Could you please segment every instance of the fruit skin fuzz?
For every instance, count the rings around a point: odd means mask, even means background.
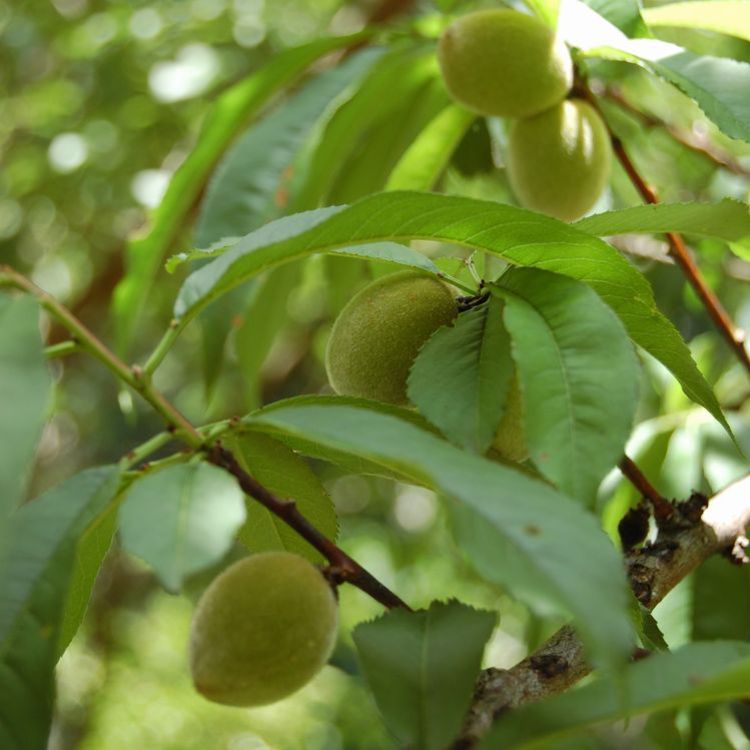
[[[274,551],[252,555],[231,565],[214,580],[201,597],[192,620],[189,645],[189,662],[195,689],[210,701],[226,705],[250,707],[273,703],[295,692],[312,679],[327,662],[333,650],[337,638],[338,609],[335,595],[329,583],[318,569],[302,557],[288,552]]]
[[[482,115],[519,118],[532,116],[562,101],[570,90],[573,82],[573,63],[566,45],[549,27],[535,17],[508,9],[491,9],[471,13],[459,18],[444,31],[438,44],[438,58],[446,86],[451,95],[464,106]]]
[[[584,215],[596,204],[608,181],[611,169],[612,151],[607,127],[598,113],[587,101],[571,98],[536,116],[514,122],[509,131],[507,154],[508,174],[512,188],[523,206],[566,221],[573,221]]]
[[[409,371],[419,351],[428,338],[441,326],[452,323],[458,312],[456,302],[450,290],[439,280],[420,271],[407,270],[394,273],[376,280],[358,292],[341,311],[333,326],[326,350],[326,369],[331,386],[339,394],[366,398],[399,405],[407,405],[407,382]]]

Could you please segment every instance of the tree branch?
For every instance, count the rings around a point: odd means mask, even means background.
[[[686,246],[680,234],[672,232],[666,233],[671,255],[702,302],[713,322],[746,370],[750,375],[750,355],[744,345],[745,335],[743,331],[735,327],[729,315],[718,298],[707,284]],[[649,204],[660,203],[657,194],[646,182],[633,163],[622,142],[610,128],[595,97],[584,81],[578,80],[576,87],[576,93],[582,96],[599,112],[609,131],[613,150],[623,168],[645,202]]]
[[[279,499],[244,470],[231,452],[207,438],[180,413],[152,383],[150,378],[137,366],[129,367],[118,357],[63,305],[24,276],[8,266],[0,266],[0,286],[12,287],[33,295],[47,311],[72,333],[81,348],[95,357],[120,379],[142,396],[162,417],[170,428],[167,434],[172,433],[194,450],[205,452],[209,461],[231,473],[238,481],[243,490],[297,532],[330,562],[329,578],[335,583],[347,582],[357,587],[388,608],[398,607],[409,609],[403,601],[312,525],[299,511],[294,502]],[[135,460],[168,441],[162,432],[133,453],[125,455],[125,463]]]
[[[715,553],[729,553],[736,562],[745,562],[746,528],[750,522],[750,474],[718,493],[705,506],[705,499],[696,496],[674,507],[679,510],[680,517],[661,529],[655,542],[627,554],[625,560],[631,586],[637,598],[647,609],[652,609],[684,578]],[[525,704],[563,692],[591,671],[585,657],[583,645],[572,627],[564,626],[534,653],[509,670],[488,669],[483,671],[477,684],[473,701],[460,736],[452,746],[453,750],[465,750],[474,746],[490,727],[493,721],[504,713]]]

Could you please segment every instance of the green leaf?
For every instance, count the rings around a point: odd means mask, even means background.
[[[263,364],[279,332],[287,320],[287,299],[299,282],[302,272],[301,263],[293,263],[273,269],[255,284],[247,306],[240,316],[241,321],[234,336],[234,347],[245,384],[246,396],[245,402],[249,408],[256,408],[260,402],[260,388]]]
[[[620,317],[631,338],[659,360],[674,374],[690,398],[704,407],[723,425],[727,424],[713,392],[697,368],[688,349],[674,326],[657,310],[652,290],[644,277],[614,249],[602,241],[554,219],[503,204],[427,193],[389,192],[370,196],[348,207],[322,209],[281,219],[239,240],[230,247],[217,248],[212,253],[222,256],[187,277],[175,303],[174,315],[184,326],[198,311],[222,293],[266,269],[315,252],[325,252],[359,243],[429,239],[473,247],[498,255],[513,264],[541,268],[587,282]],[[182,256],[179,260],[206,256],[200,252]]]
[[[664,203],[633,206],[591,215],[577,221],[573,224],[576,228],[597,236],[604,236],[628,233],[655,233],[678,232],[746,244],[750,244],[750,211],[746,203],[726,198],[717,203]]]
[[[197,223],[195,240],[198,246],[205,247],[223,238],[243,235],[279,216],[287,202],[279,199],[278,191],[282,186],[284,174],[311,133],[318,118],[351,83],[364,74],[381,54],[380,50],[367,49],[349,58],[346,62],[314,78],[276,110],[253,125],[229,148],[217,167],[209,183]]]
[[[365,31],[355,35],[322,39],[278,53],[261,69],[221,94],[207,115],[197,142],[190,154],[173,176],[165,195],[153,216],[150,228],[145,236],[133,238],[128,243],[126,254],[126,274],[116,289],[113,303],[118,349],[127,350],[142,308],[148,296],[165,254],[183,229],[188,214],[217,160],[250,117],[257,113],[279,90],[293,82],[312,62],[329,52],[367,38],[373,33]]]
[[[448,746],[459,730],[472,695],[484,648],[496,624],[497,614],[471,608],[456,601],[444,603],[433,602],[427,610],[412,612],[394,609],[375,620],[358,625],[353,634],[367,680],[386,723],[401,745],[421,750],[441,750]]]
[[[6,563],[0,570],[0,714],[0,746],[5,750],[45,750],[53,711],[54,675],[63,610],[73,567],[76,541],[87,526],[104,510],[116,494],[119,478],[117,467],[102,467],[82,472],[17,510],[11,519],[10,553]]]
[[[640,0],[585,0],[587,5],[623,32],[630,37],[650,35],[642,15]]]
[[[428,486],[452,499],[464,522],[459,534],[463,549],[482,574],[522,595],[544,596],[547,605],[573,615],[578,628],[595,661],[610,665],[626,659],[632,646],[632,631],[628,611],[628,592],[620,557],[600,528],[596,519],[578,504],[547,485],[510,468],[460,450],[432,434],[394,416],[360,406],[294,400],[289,403],[282,402],[245,419],[258,429],[266,428],[274,435],[295,435],[313,444],[380,464]]]
[[[0,551],[3,546],[2,530],[7,516],[15,510],[22,501],[29,473],[51,398],[52,382],[45,360],[39,326],[39,305],[29,294],[16,297],[0,294],[0,393],[3,397],[0,412],[0,530]]]
[[[551,741],[573,736],[603,722],[610,722],[637,714],[718,702],[746,697],[750,680],[750,643],[730,642],[691,643],[673,652],[661,652],[631,665],[614,680],[601,678],[577,690],[506,713],[479,745],[479,749],[530,750],[547,746]],[[627,701],[622,700],[623,693],[629,697]]]
[[[745,566],[730,565],[725,558],[716,556],[706,560],[692,575],[692,637],[697,640],[726,639],[750,640],[750,570]]]
[[[458,105],[450,104],[435,117],[424,129],[403,155],[392,171],[386,185],[386,190],[428,190],[432,188],[446,167],[455,149],[477,116]]]
[[[556,28],[558,19],[560,0],[528,0],[528,5],[533,9],[534,13],[547,23],[552,29]]]
[[[371,150],[371,138],[366,137],[380,131],[395,119],[403,130],[403,117],[395,117],[395,111],[405,106],[412,107],[416,93],[437,75],[434,50],[411,46],[407,49],[395,49],[387,53],[376,63],[349,100],[336,110],[322,129],[308,165],[304,179],[292,204],[296,210],[307,209],[330,202],[337,183],[352,167],[353,162]]]
[[[219,561],[230,549],[236,533],[245,519],[244,496],[235,479],[223,470],[205,463],[196,463],[173,466],[144,476],[130,486],[120,509],[120,533],[124,548],[151,565],[167,590],[177,593],[187,577]]]
[[[750,211],[747,204],[729,198],[717,203],[697,203],[642,205],[592,215],[575,222],[574,227],[597,236],[604,236],[628,233],[657,233],[676,232],[703,237],[724,239],[741,257],[750,258]]]
[[[536,269],[518,268],[507,271],[493,286],[493,292],[501,295],[505,301],[504,322],[513,339],[513,357],[517,365],[523,401],[525,432],[531,456],[537,468],[564,492],[587,503],[592,501],[602,479],[620,459],[631,430],[637,401],[636,392],[639,370],[634,350],[620,321],[591,288],[569,278]]]
[[[578,0],[568,0],[565,6],[564,24],[566,42],[582,50],[585,56],[627,62],[637,65],[670,83],[695,101],[709,119],[730,137],[750,141],[750,98],[746,95],[750,82],[750,64],[734,60],[706,55],[696,55],[678,46],[655,39],[629,39],[617,28]]]
[[[663,26],[693,28],[701,29],[736,37],[750,41],[750,6],[745,0],[709,1],[692,0],[691,2],[679,2],[646,9],[642,12],[649,26]]]
[[[57,648],[57,656],[62,655],[76,634],[86,614],[94,585],[103,561],[111,545],[117,526],[118,503],[110,503],[105,512],[96,517],[81,535],[75,547],[73,566],[68,587],[67,597],[63,609]]]
[[[339,466],[355,474],[361,474],[386,477],[403,481],[412,481],[413,477],[395,468],[385,466],[381,463],[371,461],[347,451],[341,451],[313,440],[309,440],[300,435],[291,433],[274,435],[278,440],[295,451]],[[412,424],[425,431],[439,434],[435,427],[414,410],[374,401],[358,398],[333,395],[303,395],[270,404],[251,414],[247,419],[252,429],[253,418],[274,410],[278,404],[285,406],[296,404],[305,406],[316,405],[328,406],[332,405],[360,407],[396,417]]]
[[[281,442],[261,433],[246,433],[227,442],[227,446],[231,449],[244,469],[281,499],[294,500],[298,509],[313,526],[331,540],[335,540],[338,532],[338,523],[332,500],[317,477],[305,461]],[[246,500],[247,516],[237,538],[253,552],[272,550],[286,550],[302,555],[315,564],[324,562],[323,557],[296,532],[252,498]]]
[[[425,344],[414,362],[409,378],[408,393],[410,401],[454,443],[483,455],[490,446],[503,413],[513,369],[510,353],[510,338],[502,323],[502,302],[491,298],[488,303],[461,313],[453,326],[439,329]]]

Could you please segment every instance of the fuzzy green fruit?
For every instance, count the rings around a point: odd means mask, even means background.
[[[509,178],[515,194],[525,207],[568,221],[578,219],[594,206],[608,182],[611,164],[611,145],[607,128],[596,110],[585,101],[573,99],[562,103],[534,117],[514,122],[509,133],[507,155]]]
[[[438,328],[452,322],[458,313],[456,303],[448,288],[435,278],[417,271],[408,270],[385,276],[371,283],[355,295],[343,309],[334,323],[326,351],[326,368],[331,386],[338,394],[362,397],[400,405],[407,404],[407,380],[410,369],[421,347]]]
[[[458,19],[443,32],[438,45],[438,58],[446,86],[453,97],[466,107],[481,114],[508,117],[527,117],[538,113],[560,102],[570,90],[573,79],[573,65],[568,49],[549,27],[536,18],[513,10],[493,9],[471,13]]]
[[[491,451],[508,461],[520,462],[528,459],[528,448],[525,434],[523,414],[523,401],[517,375],[511,380],[505,409],[491,446]]]
[[[202,595],[192,621],[189,649],[190,667],[195,688],[210,701],[233,706],[260,706],[280,700],[302,687],[325,665],[335,645],[338,615],[336,598],[329,584],[317,568],[302,557],[287,552],[275,551],[257,554],[238,561],[219,575]]]

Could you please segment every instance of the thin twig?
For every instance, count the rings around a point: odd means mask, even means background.
[[[659,520],[667,519],[673,515],[674,507],[667,499],[658,492],[640,469],[629,456],[625,454],[618,465],[618,467],[622,473],[635,487],[641,494],[645,498],[649,500],[653,508],[655,517]]]
[[[688,250],[680,234],[669,232],[665,234],[670,244],[670,255],[674,258],[703,304],[716,326],[745,368],[750,374],[750,357],[744,344],[745,336],[743,331],[735,327],[730,317],[717,297],[706,282]],[[645,181],[636,168],[620,139],[612,134],[612,145],[615,154],[634,185],[645,201],[650,204],[657,204],[659,200],[655,192]]]
[[[745,177],[750,177],[750,171],[746,168],[730,154],[715,148],[708,137],[694,134],[679,128],[649,113],[644,112],[633,105],[625,98],[619,89],[610,87],[604,90],[602,95],[615,103],[621,108],[640,120],[647,127],[664,129],[675,140],[687,148],[707,158],[720,167]]]
[[[150,377],[138,366],[129,367],[63,305],[24,276],[8,266],[0,266],[0,286],[12,287],[33,295],[43,307],[71,332],[82,348],[101,362],[120,379],[142,396],[165,420],[169,428],[168,433],[160,433],[124,457],[123,466],[131,465],[168,442],[171,435],[181,440],[194,450],[205,451],[208,460],[235,476],[243,490],[296,531],[329,561],[333,578],[338,582],[345,581],[354,585],[388,608],[398,607],[409,609],[403,601],[312,525],[298,510],[295,503],[278,498],[245,471],[231,452],[216,442],[208,446],[206,437],[181,414],[152,383]]]

